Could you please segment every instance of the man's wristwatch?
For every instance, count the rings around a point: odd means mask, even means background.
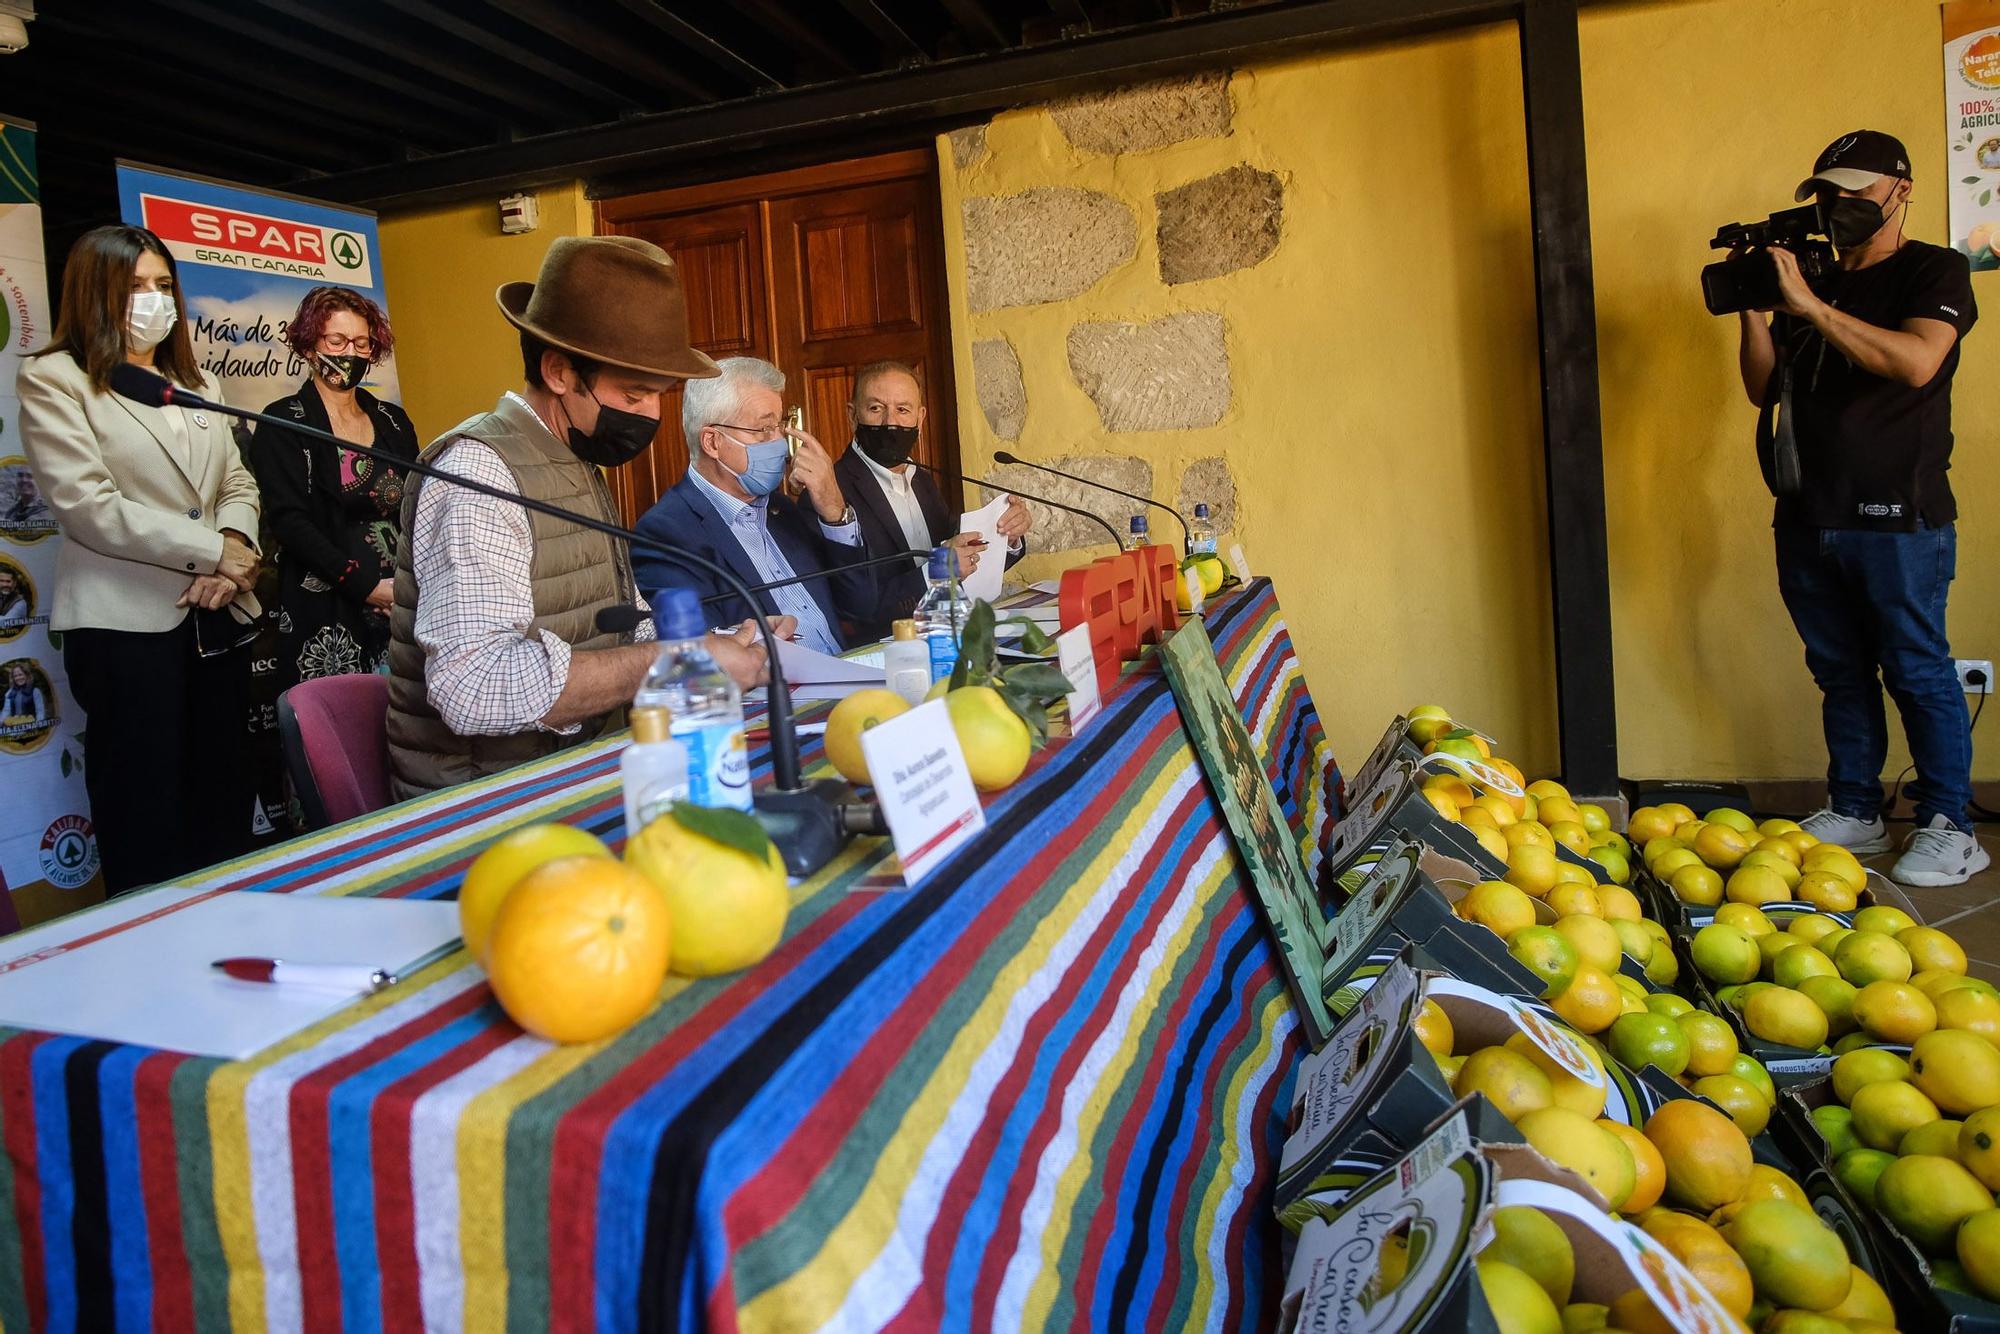
[[[822,522],[832,527],[843,527],[855,523],[857,519],[857,514],[852,504],[848,503],[843,512],[837,519],[830,520],[822,518]]]

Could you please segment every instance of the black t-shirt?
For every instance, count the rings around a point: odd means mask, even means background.
[[[1773,335],[1792,368],[1793,419],[1803,473],[1802,491],[1778,498],[1776,523],[1913,532],[1921,521],[1934,528],[1955,520],[1957,510],[1946,475],[1952,446],[1951,385],[1960,358],[1956,341],[1930,382],[1918,389],[1859,369],[1803,320],[1781,313],[1774,318]],[[1816,294],[1842,312],[1874,325],[1898,331],[1909,318],[1930,318],[1951,324],[1962,340],[1978,318],[1966,258],[1955,250],[1911,240],[1889,258],[1861,270],[1832,272],[1812,282]]]

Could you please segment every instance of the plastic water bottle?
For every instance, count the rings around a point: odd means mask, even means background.
[[[1217,553],[1217,540],[1211,519],[1209,507],[1206,503],[1197,503],[1194,508],[1190,537],[1193,554],[1213,554]]]
[[[671,736],[671,717],[665,708],[651,705],[633,708],[630,719],[632,739],[620,760],[627,837],[631,839],[673,804],[688,799],[688,767],[686,746]]]
[[[698,594],[688,588],[671,588],[663,591],[654,610],[661,640],[659,654],[635,698],[634,707],[662,706],[671,712],[671,736],[687,748],[688,801],[694,805],[751,810],[752,800],[740,694],[733,680],[716,663],[706,644],[707,623]]]
[[[1150,545],[1148,522],[1145,515],[1142,513],[1133,515],[1130,521],[1130,537],[1128,550],[1138,550]]]
[[[885,681],[888,688],[913,706],[922,703],[932,681],[930,673],[930,649],[927,641],[920,637],[914,619],[904,618],[893,622],[891,639],[884,648]]]
[[[955,668],[959,653],[959,639],[969,610],[954,576],[956,556],[948,547],[933,549],[927,569],[928,589],[913,614],[918,634],[928,643],[931,683],[949,678]]]

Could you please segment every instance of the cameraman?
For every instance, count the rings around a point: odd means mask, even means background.
[[[1965,703],[1946,636],[1946,595],[1955,571],[1955,502],[1946,476],[1952,444],[1950,398],[1961,339],[1977,320],[1967,261],[1959,252],[1904,237],[1912,174],[1902,144],[1888,135],[1866,130],[1843,136],[1823,152],[1795,198],[1817,197],[1838,257],[1837,268],[1808,284],[1791,252],[1771,249],[1781,297],[1768,324],[1760,312],[1742,313],[1739,367],[1746,393],[1759,408],[1775,408],[1796,439],[1799,483],[1778,495],[1774,524],[1780,589],[1823,697],[1823,725],[1828,751],[1828,806],[1802,822],[1808,832],[1861,853],[1887,850],[1880,778],[1889,744],[1880,684],[1896,701],[1918,776],[1910,788],[1917,824],[1890,876],[1915,887],[1959,884],[1990,863],[1969,826],[1971,742]]]

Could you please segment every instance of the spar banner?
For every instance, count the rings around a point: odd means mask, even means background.
[[[1950,235],[1953,246],[1969,257],[1974,271],[2000,268],[2000,144],[2000,0],[1950,0],[1942,6],[1944,49],[1944,85],[1948,149]]]
[[[117,172],[122,218],[155,232],[175,258],[195,352],[203,368],[220,380],[226,402],[256,411],[299,388],[308,370],[283,337],[302,298],[315,287],[332,284],[361,292],[387,311],[375,214],[120,161]],[[250,647],[250,719],[257,796],[250,831],[261,844],[298,831],[296,805],[286,790],[277,721],[282,612],[274,565],[267,560],[257,592],[267,615]],[[365,386],[379,398],[401,401],[393,358],[373,367]],[[266,554],[274,551],[274,540],[265,532],[259,542]]]
[[[228,403],[255,410],[296,389],[307,370],[282,339],[301,298],[315,286],[336,285],[358,290],[386,309],[375,214],[119,161],[117,172],[122,219],[156,232],[176,259],[196,353],[203,367],[220,380]],[[366,386],[376,396],[400,402],[393,358],[374,367]]]
[[[83,720],[69,693],[57,636],[47,626],[61,537],[20,445],[16,379],[23,357],[46,344],[51,327],[33,127],[0,118],[0,794],[0,883],[23,922],[43,921],[103,897],[83,773]]]

